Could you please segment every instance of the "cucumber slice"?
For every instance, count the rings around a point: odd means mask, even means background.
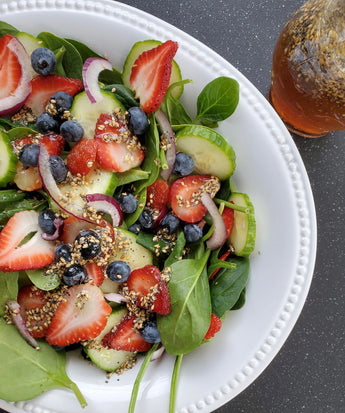
[[[116,238],[117,242],[114,250],[111,257],[111,261],[120,260],[126,262],[130,267],[132,271],[137,268],[140,268],[153,263],[153,257],[152,252],[136,242],[136,235],[129,231],[121,229],[116,229]]]
[[[247,257],[251,254],[255,247],[256,231],[256,225],[254,208],[247,194],[235,192],[231,194],[231,195],[228,201],[240,206],[246,207],[248,212],[246,213],[234,210],[234,224],[232,232],[228,240],[228,243],[233,246],[235,255],[240,256]]]
[[[97,120],[102,113],[111,114],[117,109],[120,108],[124,111],[126,110],[121,103],[117,100],[112,92],[102,91],[101,89],[101,93],[104,99],[96,103],[91,103],[85,91],[80,93],[74,97],[73,105],[70,112],[75,119],[80,123],[84,130],[84,137],[90,139],[94,137],[95,132],[95,128]]]
[[[38,39],[30,34],[23,32],[19,32],[16,36],[18,39],[23,45],[29,56],[30,56],[32,52],[36,49],[41,47],[45,47],[45,45],[43,41]]]
[[[134,44],[127,57],[123,69],[122,78],[124,85],[130,88],[130,79],[132,68],[134,63],[141,53],[159,46],[162,42],[155,40],[143,40],[145,41],[140,41]],[[176,82],[182,81],[181,71],[177,63],[173,61],[170,81],[169,85],[170,85]],[[176,86],[172,91],[173,96],[178,99],[182,95],[183,91],[183,86]]]
[[[9,139],[7,135],[0,131],[0,187],[5,187],[8,183],[12,181],[16,173],[17,159],[18,159],[16,155],[13,151],[13,149]]]
[[[213,175],[218,177],[220,180],[224,180],[228,178],[233,174],[236,164],[236,158],[234,150],[228,143],[225,138],[215,131],[207,127],[198,125],[192,125],[183,128],[176,133],[176,144],[177,150],[188,154],[194,159],[195,165],[194,171],[199,174]]]
[[[99,288],[101,289],[103,293],[117,293],[119,290],[120,283],[116,282],[113,281],[108,278],[105,278],[103,282],[100,286]]]
[[[84,348],[85,352],[92,362],[98,367],[108,372],[113,372],[118,370],[125,364],[135,357],[135,353],[130,352],[121,350],[109,349],[102,346],[101,342],[103,338],[115,325],[119,323],[127,311],[125,308],[118,308],[113,310],[108,319],[106,326],[99,336],[93,340],[88,343]]]

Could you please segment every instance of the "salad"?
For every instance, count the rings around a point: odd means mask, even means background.
[[[169,412],[174,412],[179,371],[183,356],[211,340],[220,329],[226,312],[240,309],[244,304],[250,266],[249,256],[254,251],[256,226],[253,206],[248,195],[236,189],[232,179],[236,164],[235,152],[227,140],[216,131],[217,125],[235,111],[239,98],[239,86],[235,79],[220,77],[205,85],[196,102],[196,115],[193,120],[180,100],[185,88],[192,87],[192,81],[183,79],[175,58],[179,45],[173,41],[145,40],[134,44],[120,72],[104,57],[78,41],[43,32],[34,37],[0,21],[0,365],[0,398],[10,401],[29,400],[54,387],[65,387],[72,390],[83,408],[87,403],[76,384],[70,380],[65,371],[66,352],[78,348],[86,359],[108,374],[122,374],[139,360],[141,364],[133,389],[128,411],[133,413],[141,379],[149,363],[167,353],[177,357],[172,374]]]

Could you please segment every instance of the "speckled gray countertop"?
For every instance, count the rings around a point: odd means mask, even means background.
[[[294,137],[308,172],[315,199],[318,223],[318,250],[314,276],[307,301],[294,329],[278,355],[258,379],[236,398],[215,412],[222,413],[345,413],[345,269],[345,170],[344,166],[345,152],[345,132],[338,132],[316,140]],[[290,14],[302,4],[302,0],[127,0],[122,2],[150,13],[178,27],[204,43],[222,56],[238,69],[266,96],[270,82],[271,57],[274,45],[282,26]]]

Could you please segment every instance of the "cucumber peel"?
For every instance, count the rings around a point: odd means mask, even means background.
[[[12,146],[8,137],[5,133],[0,131],[0,187],[5,187],[8,183],[12,181],[16,173],[17,157],[13,150]]]

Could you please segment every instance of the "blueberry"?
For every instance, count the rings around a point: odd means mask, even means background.
[[[195,242],[200,241],[203,235],[202,229],[196,224],[186,224],[184,227],[184,233],[186,241],[186,242],[191,243]]]
[[[160,223],[160,226],[166,229],[167,229],[168,233],[171,234],[177,231],[180,221],[179,219],[174,213],[170,212],[165,215]]]
[[[89,230],[85,230],[80,232],[75,241],[80,247],[80,253],[83,258],[87,260],[94,258],[101,252],[101,243],[99,235],[95,231]]]
[[[142,226],[137,222],[133,224],[128,227],[128,231],[129,231],[137,235],[142,230]]]
[[[149,127],[149,124],[147,116],[145,112],[139,107],[133,107],[129,109],[128,110],[127,119],[128,123],[128,127],[131,132],[136,136],[140,136],[144,134]]]
[[[25,144],[21,149],[18,155],[19,160],[26,166],[37,166],[38,161],[39,149],[39,145],[37,144]]]
[[[56,226],[54,225],[54,221],[56,217],[54,212],[50,209],[46,209],[41,212],[40,213],[38,219],[38,223],[40,227],[43,232],[52,235],[56,230]]]
[[[131,273],[131,271],[130,267],[126,262],[122,261],[113,261],[107,266],[106,273],[109,279],[116,282],[126,282],[129,277]]]
[[[45,134],[49,132],[58,131],[60,125],[59,125],[58,121],[51,116],[48,112],[43,112],[37,119],[36,123],[36,127],[39,132],[43,134]]]
[[[86,278],[86,274],[84,268],[80,265],[78,264],[74,264],[65,269],[62,278],[63,283],[69,286],[73,286],[84,282]]]
[[[153,212],[147,208],[144,208],[140,215],[138,219],[139,224],[144,228],[146,229],[150,229],[152,227],[154,220]]]
[[[71,142],[76,142],[80,141],[83,137],[84,133],[84,131],[81,125],[75,120],[70,120],[63,122],[60,127],[60,134],[64,137],[66,141]]]
[[[71,248],[69,245],[65,244],[61,244],[57,246],[54,251],[54,261],[56,262],[62,259],[66,262],[71,262],[72,258],[71,252]]]
[[[70,110],[72,106],[73,102],[73,97],[68,93],[63,91],[59,91],[50,97],[49,104],[49,109],[52,113],[52,114],[57,116],[61,118],[64,114],[65,112]]]
[[[59,183],[64,181],[67,177],[68,170],[67,166],[63,160],[60,156],[54,155],[49,158],[50,169],[55,181]]]
[[[54,54],[51,50],[41,47],[43,48],[38,48],[33,51],[31,55],[31,64],[33,68],[37,73],[45,76],[50,74],[54,72],[56,68],[57,63],[56,58]]]
[[[193,158],[188,154],[183,152],[177,152],[176,157],[173,169],[173,173],[183,176],[185,176],[189,175],[193,172],[195,163],[194,162]]]
[[[125,213],[132,213],[136,211],[138,204],[138,202],[134,195],[130,193],[121,193],[118,198],[118,200],[120,204],[121,210]]]
[[[148,320],[143,323],[143,327],[140,331],[142,338],[146,341],[150,343],[156,343],[161,341],[161,338],[158,330],[156,321],[154,320]]]

